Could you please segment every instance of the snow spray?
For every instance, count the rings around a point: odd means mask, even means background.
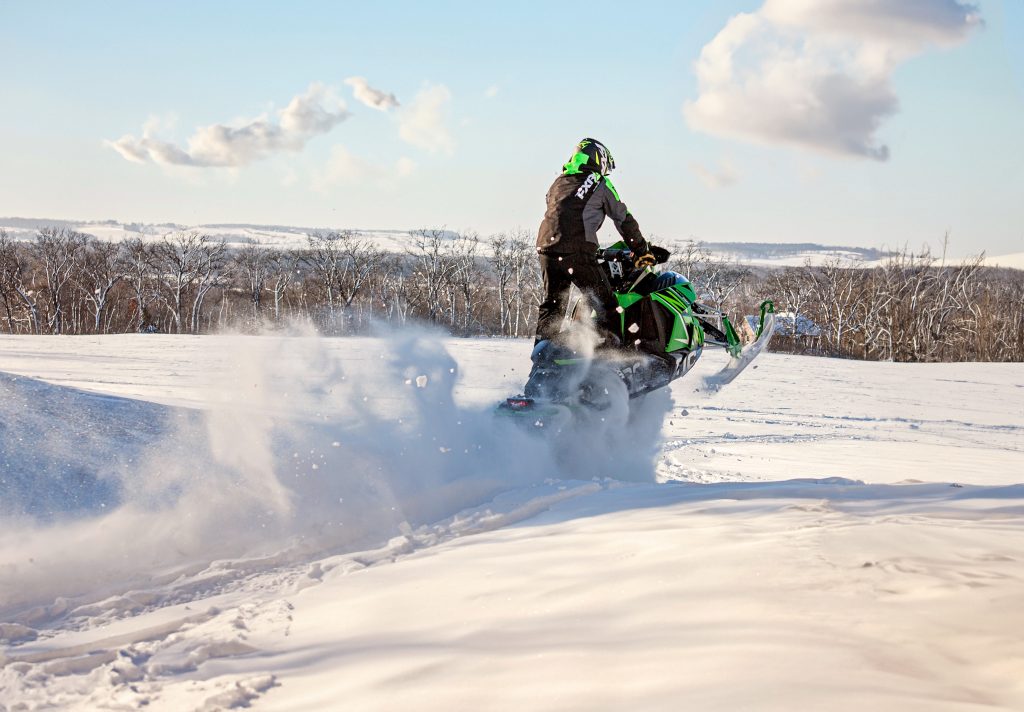
[[[40,620],[131,585],[149,586],[202,568],[217,559],[272,556],[283,565],[316,553],[338,553],[376,546],[397,534],[490,501],[498,493],[554,480],[620,479],[653,481],[662,421],[672,406],[667,391],[589,415],[555,436],[495,417],[491,406],[460,406],[455,397],[460,370],[439,335],[419,329],[405,329],[374,340],[375,349],[349,352],[345,339],[324,339],[308,332],[286,337],[226,337],[221,345],[232,350],[232,368],[221,387],[209,393],[209,408],[199,411],[89,394],[31,381],[6,390],[34,401],[40,419],[16,432],[9,426],[21,416],[6,397],[0,439],[0,454],[7,465],[0,491],[0,619]]]

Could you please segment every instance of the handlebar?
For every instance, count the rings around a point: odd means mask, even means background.
[[[632,264],[634,260],[634,256],[632,250],[627,247],[610,247],[598,249],[597,254],[598,259],[610,262],[627,262]],[[651,245],[651,251],[656,258],[658,264],[662,264],[668,261],[671,253],[666,249]]]
[[[610,262],[628,262],[632,263],[633,259],[633,252],[628,248],[616,248],[610,247],[597,250],[597,258]]]

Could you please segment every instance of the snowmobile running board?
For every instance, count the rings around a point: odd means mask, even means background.
[[[564,404],[543,400],[537,400],[524,396],[513,396],[498,404],[496,414],[507,417],[538,430],[552,430],[557,433],[567,421],[572,419],[572,414],[576,409],[584,406]]]
[[[535,405],[535,401],[533,398],[521,397],[509,397],[504,402],[499,405],[500,409],[520,412],[532,409]]]

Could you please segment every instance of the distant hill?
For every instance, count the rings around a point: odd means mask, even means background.
[[[172,232],[184,230],[192,230],[222,239],[231,247],[257,244],[280,249],[287,249],[304,246],[309,233],[331,230],[335,228],[322,228],[245,224],[217,224],[183,225],[172,223],[151,224],[141,223],[122,223],[114,220],[96,221],[80,221],[22,218],[0,218],[0,229],[5,229],[13,239],[24,240],[32,239],[39,229],[46,227],[66,228],[92,235],[101,240],[116,242],[135,237],[155,241]],[[382,249],[390,251],[400,251],[410,244],[410,230],[373,230],[349,229]]]
[[[868,262],[884,259],[894,253],[874,248],[868,248],[841,246],[831,246],[814,243],[752,243],[730,242],[704,242],[703,246],[716,255],[742,261],[780,263],[799,265],[809,259],[814,263],[833,256],[855,261]]]
[[[986,257],[984,261],[985,266],[1011,268],[1024,270],[1024,252],[1017,253],[999,256]]]
[[[43,227],[67,228],[90,234],[99,239],[115,242],[134,237],[156,240],[171,232],[182,230],[195,230],[223,240],[234,247],[257,244],[280,249],[286,249],[304,246],[308,233],[330,229],[322,228],[238,223],[187,225],[172,223],[124,223],[116,220],[82,221],[35,218],[0,217],[0,228],[5,229],[14,240],[30,240]],[[814,243],[701,242],[702,246],[717,259],[767,267],[800,266],[806,263],[820,264],[829,259],[836,258],[869,265],[894,253],[875,248],[825,245]],[[356,228],[335,228],[349,230],[386,251],[401,252],[410,245],[412,230],[367,230]],[[1005,257],[988,257],[985,264],[1024,268],[1024,255],[1009,255]],[[457,233],[447,232],[452,238]]]

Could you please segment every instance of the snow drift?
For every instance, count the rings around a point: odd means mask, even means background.
[[[673,710],[684,704],[705,710],[1020,710],[1024,584],[1023,390],[1020,364],[892,364],[765,354],[728,389],[695,392],[701,377],[720,367],[711,353],[672,388],[677,405],[664,419],[665,402],[648,401],[622,429],[599,419],[555,442],[492,421],[489,407],[521,384],[530,348],[526,340],[436,340],[420,334],[401,340],[120,335],[95,339],[39,337],[0,340],[0,370],[13,373],[0,390],[0,568],[0,705],[16,708],[208,710],[250,705],[269,710],[348,708]],[[11,474],[32,485],[19,493]]]

